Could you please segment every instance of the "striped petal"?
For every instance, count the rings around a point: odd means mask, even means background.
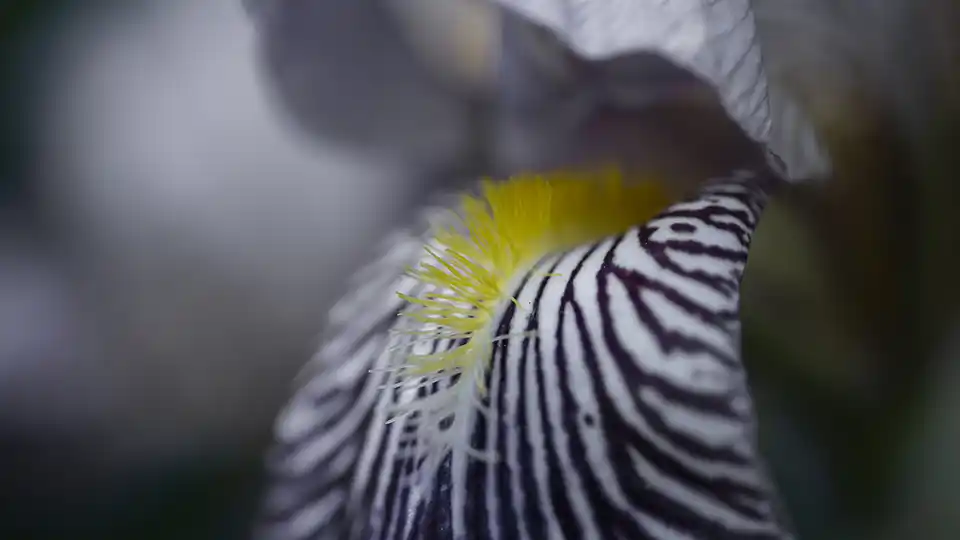
[[[495,342],[485,376],[482,402],[476,404],[462,443],[481,455],[451,451],[439,465],[425,491],[417,480],[421,463],[409,447],[409,427],[403,419],[391,423],[392,389],[385,388],[398,315],[407,306],[395,291],[416,297],[424,285],[401,271],[421,260],[425,238],[411,233],[391,238],[385,255],[357,277],[355,289],[332,311],[329,337],[312,364],[312,373],[280,418],[270,464],[271,483],[258,534],[263,539],[537,539],[546,538],[717,539],[788,539],[754,442],[754,415],[739,352],[739,287],[751,237],[774,177],[745,172],[707,183],[696,198],[671,206],[656,218],[621,235],[542,259],[518,286],[513,303],[499,317],[497,335],[513,336]]]

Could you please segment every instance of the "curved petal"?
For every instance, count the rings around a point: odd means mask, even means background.
[[[768,53],[758,36],[756,16],[750,0],[495,0],[504,6],[553,31],[576,52],[590,60],[603,60],[630,53],[646,51],[655,52],[692,71],[715,86],[727,111],[752,138],[765,144],[784,161],[791,179],[822,175],[828,168],[827,158],[815,135],[810,121],[796,103],[772,81],[764,56]]]
[[[457,162],[471,151],[469,106],[431,75],[404,40],[385,3],[378,0],[244,0],[258,34],[258,57],[271,90],[290,119],[306,133],[376,152],[390,158],[421,164],[446,166]]]
[[[466,443],[493,460],[453,451],[443,461],[426,490],[415,490],[418,467],[405,444],[406,419],[388,422],[387,374],[380,370],[390,359],[391,330],[404,306],[394,290],[416,295],[420,283],[398,272],[421,258],[423,238],[409,234],[392,239],[386,255],[357,277],[356,287],[331,314],[331,334],[314,362],[322,371],[309,378],[278,421],[276,445],[270,463],[272,481],[260,534],[275,539],[461,538],[494,539],[521,538],[787,538],[773,492],[756,451],[752,405],[739,355],[739,287],[750,240],[773,180],[761,174],[740,173],[707,183],[696,198],[672,206],[656,218],[619,236],[546,258],[528,274],[499,321],[498,334],[516,336],[496,342],[486,380],[486,394],[472,417]]]

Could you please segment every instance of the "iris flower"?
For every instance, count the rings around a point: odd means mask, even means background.
[[[751,240],[766,201],[778,185],[824,165],[815,144],[798,143],[795,136],[812,141],[792,103],[776,97],[763,68],[749,2],[503,2],[553,31],[585,58],[606,58],[627,50],[653,51],[712,83],[726,109],[749,136],[767,148],[768,161],[750,162],[703,181],[696,192],[681,198],[665,187],[670,181],[612,168],[538,172],[482,182],[453,199],[422,211],[417,224],[389,236],[375,260],[355,275],[352,287],[330,313],[325,340],[276,426],[276,444],[269,461],[270,484],[258,534],[275,539],[641,539],[790,539],[791,532],[756,446],[754,409],[740,354],[739,291]]]

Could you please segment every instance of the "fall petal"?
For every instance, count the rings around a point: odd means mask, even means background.
[[[422,259],[423,235],[402,233],[391,239],[385,255],[357,276],[356,287],[331,314],[330,331],[308,378],[277,423],[277,443],[270,462],[272,482],[260,530],[262,539],[353,538],[537,538],[573,536],[587,538],[788,538],[773,491],[756,450],[752,404],[739,354],[739,285],[753,231],[773,180],[761,174],[742,173],[707,183],[696,198],[672,206],[657,217],[620,235],[544,258],[518,286],[513,303],[500,315],[496,335],[514,336],[494,343],[482,394],[461,437],[481,456],[451,451],[423,490],[403,419],[390,423],[391,390],[385,388],[398,313],[407,307],[395,290],[415,297],[424,285],[401,271]]]

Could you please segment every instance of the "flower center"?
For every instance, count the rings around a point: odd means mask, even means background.
[[[615,169],[598,172],[572,172],[515,177],[503,182],[484,181],[477,194],[464,195],[452,225],[438,228],[422,262],[407,273],[425,286],[419,295],[400,295],[409,305],[396,332],[407,341],[396,349],[390,370],[393,377],[390,386],[402,390],[390,409],[395,418],[406,418],[418,454],[426,452],[435,458],[432,466],[452,448],[471,451],[466,430],[486,391],[484,384],[495,342],[512,337],[496,335],[497,320],[510,301],[520,306],[513,294],[518,283],[543,257],[622,232],[648,220],[672,202],[660,183],[649,180],[627,180]]]

